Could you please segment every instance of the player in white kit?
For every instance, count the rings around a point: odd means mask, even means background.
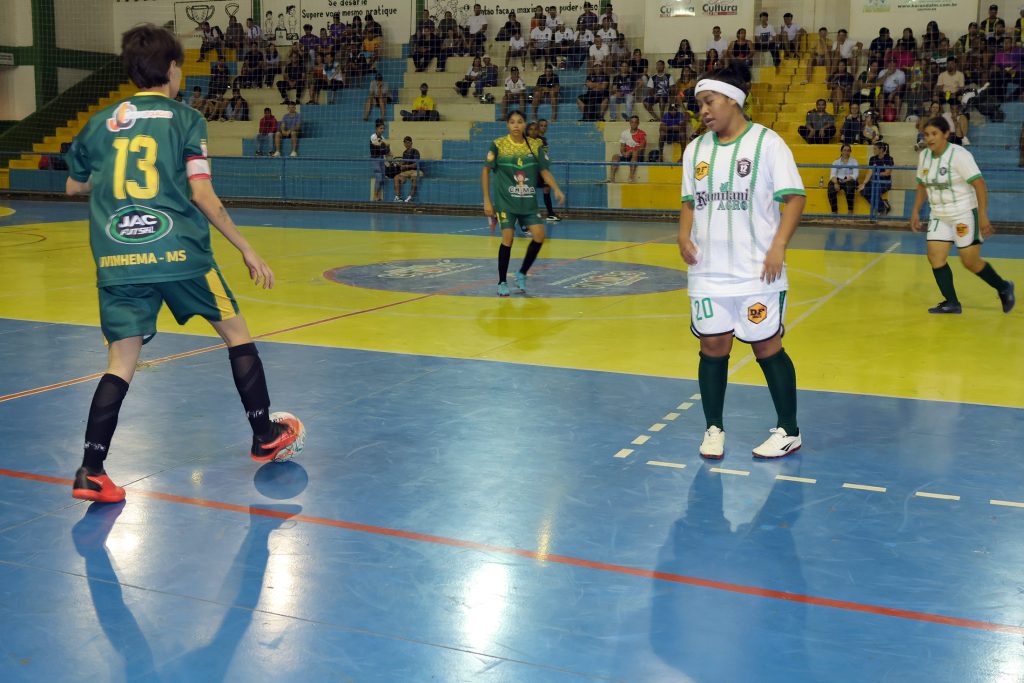
[[[992,234],[993,230],[987,214],[987,189],[980,170],[971,153],[961,146],[949,142],[950,124],[941,116],[929,120],[924,127],[924,140],[927,148],[920,152],[917,173],[917,189],[911,217],[911,229],[917,233],[921,228],[919,213],[926,197],[931,208],[927,231],[927,254],[937,284],[944,299],[928,311],[934,314],[959,314],[963,311],[955,290],[951,268],[947,262],[952,244],[956,244],[962,263],[998,292],[1003,312],[1009,313],[1015,305],[1014,282],[1002,279],[980,254],[983,238]]]
[[[766,378],[779,419],[769,438],[752,452],[758,458],[779,458],[796,451],[803,444],[796,418],[796,377],[793,363],[781,345],[788,282],[784,263],[786,247],[797,227],[807,199],[792,153],[778,134],[745,118],[743,108],[751,73],[744,67],[736,65],[706,73],[694,88],[701,118],[709,131],[687,146],[682,161],[682,202],[679,223],[679,249],[688,267],[688,290],[691,306],[691,330],[700,339],[699,384],[707,426],[699,454],[708,459],[723,458],[725,437],[723,415],[729,357],[734,337],[750,344]],[[781,217],[777,203],[783,202]]]

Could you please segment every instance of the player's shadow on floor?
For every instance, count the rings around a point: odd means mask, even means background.
[[[302,465],[292,460],[284,462],[269,462],[260,467],[254,475],[253,482],[257,491],[265,497],[276,500],[284,500],[294,498],[303,492],[308,484],[308,474]]]
[[[248,530],[219,591],[212,601],[202,599],[204,611],[211,602],[222,610],[223,617],[212,637],[204,644],[184,653],[163,653],[164,661],[157,663],[146,635],[132,612],[125,603],[121,584],[105,545],[108,537],[124,507],[124,503],[114,505],[94,503],[88,508],[85,515],[72,529],[72,537],[76,550],[85,560],[88,587],[99,624],[111,645],[121,656],[124,667],[124,679],[131,681],[192,681],[198,676],[206,680],[225,680],[236,650],[246,634],[258,607],[268,561],[270,533],[303,510],[297,505],[251,506]],[[184,610],[198,605],[183,605]],[[193,601],[185,596],[185,603]]]

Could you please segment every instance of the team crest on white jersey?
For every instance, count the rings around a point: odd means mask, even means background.
[[[736,170],[737,175],[741,177],[747,177],[751,172],[752,168],[752,164],[751,160],[745,158],[737,161]]]
[[[709,169],[709,163],[702,161],[696,165],[695,170],[695,179],[698,181],[702,180],[708,175]]]

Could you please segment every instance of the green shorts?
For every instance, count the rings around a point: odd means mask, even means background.
[[[100,323],[103,335],[108,343],[140,335],[147,343],[156,333],[156,321],[162,306],[165,302],[178,323],[183,326],[192,316],[198,315],[211,322],[229,320],[239,313],[238,305],[218,269],[214,267],[203,276],[185,280],[144,284],[125,284],[99,288]]]
[[[502,230],[509,229],[515,229],[517,222],[521,228],[527,228],[536,225],[542,225],[543,221],[539,219],[535,213],[519,214],[511,213],[496,209],[495,213],[498,225]]]

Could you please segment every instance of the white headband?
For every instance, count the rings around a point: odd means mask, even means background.
[[[713,79],[702,79],[697,84],[694,93],[696,95],[706,91],[716,92],[724,95],[736,101],[742,110],[745,102],[746,96],[740,88],[725,82]]]

